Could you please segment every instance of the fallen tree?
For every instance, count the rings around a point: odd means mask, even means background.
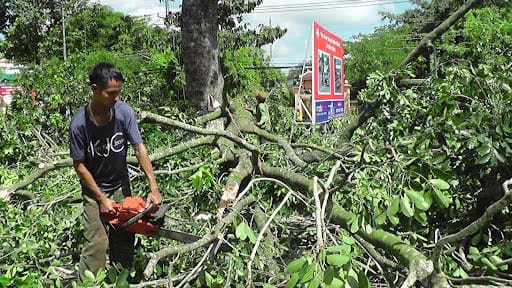
[[[305,201],[306,208],[297,212],[306,218],[311,210],[315,211],[317,248],[311,250],[320,264],[316,266],[303,263],[297,270],[288,267],[290,278],[282,277],[272,283],[300,281],[307,283],[332,267],[343,270],[344,254],[329,254],[324,262],[321,255],[331,247],[342,246],[322,244],[330,232],[325,226],[332,225],[337,230],[352,236],[374,262],[388,282],[384,266],[398,274],[399,282],[388,283],[393,286],[411,287],[421,280],[425,286],[444,287],[455,280],[445,276],[441,266],[442,250],[445,245],[472,236],[489,223],[494,215],[507,206],[510,200],[509,180],[503,182],[504,197],[495,204],[489,207],[483,215],[458,233],[438,239],[434,246],[432,257],[424,247],[418,248],[396,227],[402,218],[396,217],[398,208],[409,219],[414,219],[420,223],[426,222],[426,213],[434,201],[444,210],[452,204],[443,191],[455,185],[433,178],[420,180],[430,185],[421,193],[414,190],[414,179],[402,195],[400,190],[383,207],[375,216],[359,215],[349,206],[353,204],[342,196],[346,191],[354,188],[354,178],[368,169],[381,170],[388,168],[395,169],[392,162],[397,162],[406,167],[422,161],[417,155],[403,161],[416,147],[408,148],[409,143],[396,144],[393,133],[382,137],[376,130],[393,120],[396,115],[390,115],[390,108],[397,108],[397,100],[381,92],[390,92],[404,101],[414,101],[411,97],[419,97],[420,90],[400,90],[396,84],[400,77],[395,74],[376,78],[366,93],[376,96],[368,101],[367,108],[339,133],[338,144],[336,148],[293,142],[277,134],[258,128],[252,115],[243,109],[245,98],[235,98],[216,111],[197,118],[193,126],[149,111],[141,113],[141,121],[185,131],[190,139],[174,147],[157,149],[150,155],[151,161],[165,161],[168,157],[203,146],[209,146],[219,151],[207,163],[215,162],[228,168],[222,170],[226,175],[217,212],[219,216],[217,223],[210,228],[211,232],[195,243],[163,248],[159,251],[150,254],[150,260],[143,273],[147,279],[153,277],[158,262],[177,254],[185,254],[217,241],[231,242],[223,236],[234,233],[230,226],[236,218],[257,201],[255,195],[238,195],[240,190],[249,190],[253,179],[263,177],[279,180],[287,186],[290,197]],[[404,62],[405,67],[427,50],[430,45],[479,2],[473,0],[465,3],[459,10],[425,38]],[[33,174],[17,184],[0,189],[1,198],[7,199],[52,170],[72,166],[68,158],[39,165]],[[179,286],[184,286],[205,269],[205,260],[214,248],[210,246],[204,256],[185,277],[172,278],[169,272],[169,282],[180,281]],[[338,159],[335,169],[304,171],[308,164],[316,159],[323,159],[326,164]],[[428,119],[406,119],[409,130],[429,128]],[[227,125],[222,129],[206,129],[201,126],[220,117],[225,117]],[[269,160],[268,145],[276,149],[271,153],[280,155],[281,165],[276,165]],[[506,277],[479,279],[485,283],[506,283]],[[366,134],[387,139],[375,145],[371,139],[364,143]],[[257,240],[272,243],[275,239],[261,240],[266,229],[264,224]],[[263,145],[249,135],[262,137],[271,143]],[[385,157],[377,161],[373,159],[385,150]],[[314,277],[304,280],[310,268]],[[320,175],[319,189],[313,177]],[[395,176],[394,172],[386,172],[386,177]],[[384,222],[374,219],[383,214]],[[256,252],[253,252],[249,263],[253,262]],[[415,173],[423,177],[420,172],[411,170],[411,175]],[[344,166],[341,173],[336,172],[340,166]],[[449,148],[442,146],[434,148],[440,150]],[[130,158],[129,163],[136,163],[135,159]],[[229,209],[227,215],[223,217],[225,209]],[[406,117],[414,114],[403,112]],[[271,220],[276,216],[277,212],[272,214]],[[315,198],[315,204],[308,203]],[[157,282],[147,282],[152,286]],[[338,243],[335,238],[331,243]],[[388,220],[392,225],[385,224]]]

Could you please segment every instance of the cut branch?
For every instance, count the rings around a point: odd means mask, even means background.
[[[72,161],[69,157],[68,159],[64,159],[60,160],[50,163],[40,163],[35,171],[33,172],[27,177],[22,181],[10,187],[0,188],[0,199],[9,200],[11,195],[17,190],[25,187],[32,183],[36,180],[41,177],[46,173],[53,170],[63,167],[67,167],[72,166]]]
[[[306,162],[299,158],[288,141],[284,138],[280,136],[275,135],[252,124],[250,128],[242,126],[242,131],[258,135],[270,141],[275,142],[282,147],[285,151],[288,158],[296,165],[303,168],[307,166]]]
[[[220,109],[218,109],[214,111],[204,115],[200,116],[196,118],[195,123],[198,126],[202,126],[206,124],[208,122],[219,118],[224,115]]]
[[[424,255],[410,245],[401,240],[400,237],[380,229],[376,229],[366,233],[365,229],[360,229],[355,233],[374,245],[383,249],[389,253],[398,257],[401,263],[405,264],[409,270],[408,280],[413,283],[417,280],[422,280],[429,276],[433,271],[433,263]],[[345,210],[338,204],[334,203],[331,218],[331,223],[337,224],[350,231],[349,224],[354,217],[353,214]],[[411,286],[404,285],[401,287],[409,287]]]
[[[240,201],[234,206],[232,211],[223,218],[215,225],[213,229],[214,233],[205,236],[193,243],[180,245],[163,249],[157,252],[152,254],[146,267],[143,274],[147,280],[152,274],[154,270],[156,265],[162,258],[179,253],[184,253],[189,252],[211,243],[220,237],[219,236],[222,231],[228,224],[232,223],[235,218],[240,212],[243,208],[254,202],[256,199],[254,196],[250,195]]]
[[[441,253],[442,249],[446,244],[457,241],[461,240],[474,234],[480,230],[485,224],[492,220],[494,215],[502,211],[511,201],[512,196],[512,192],[510,191],[509,186],[512,185],[512,178],[502,184],[504,195],[496,202],[487,208],[483,215],[475,221],[467,226],[463,229],[457,233],[446,236],[436,243],[432,259],[433,259],[436,271],[440,274],[442,272],[440,260]]]
[[[40,163],[37,169],[22,181],[10,187],[0,188],[0,198],[8,201],[10,197],[14,192],[27,186],[35,181],[46,173],[50,171],[65,167],[70,167],[74,164],[71,158],[67,158],[49,163]],[[200,146],[214,143],[216,137],[212,136],[199,137],[170,148],[161,148],[154,151],[149,157],[151,161],[159,160],[172,155],[175,155],[193,148]],[[138,164],[136,157],[131,156],[127,158],[127,162],[131,164]]]
[[[474,6],[482,0],[467,0],[461,7],[438,26],[436,28],[426,35],[423,38],[418,45],[406,58],[400,65],[405,66],[414,61],[431,47],[433,42],[444,34],[453,25],[460,19]]]
[[[242,182],[246,177],[250,176],[254,169],[253,165],[251,161],[251,157],[249,153],[242,153],[239,158],[237,166],[232,170],[227,179],[224,192],[222,196],[221,195],[221,200],[219,205],[219,209],[223,209],[227,207],[231,203],[235,200]]]
[[[178,121],[167,118],[166,117],[149,112],[142,112],[141,116],[143,120],[150,120],[162,124],[181,129],[198,134],[205,135],[213,135],[223,137],[232,141],[238,144],[244,148],[252,152],[259,152],[258,148],[243,139],[232,134],[224,131],[216,130],[209,130],[191,125]]]
[[[355,234],[360,236],[367,241],[378,247],[399,258],[400,262],[409,268],[409,281],[414,282],[417,280],[422,280],[429,276],[433,271],[433,263],[427,257],[410,245],[402,241],[400,237],[380,229],[374,229],[370,234],[363,229],[359,229]],[[264,175],[278,179],[302,191],[306,191],[311,195],[313,192],[313,181],[304,176],[285,169],[271,167],[261,164],[261,170]],[[350,224],[355,215],[343,209],[340,205],[333,203],[333,208],[329,219],[331,223],[342,226],[345,230],[350,231]]]

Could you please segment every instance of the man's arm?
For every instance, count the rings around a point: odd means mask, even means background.
[[[162,200],[162,197],[159,191],[154,174],[152,165],[149,158],[147,151],[143,143],[141,143],[134,146],[135,154],[138,161],[148,180],[150,192],[147,196],[146,204],[148,205],[151,203],[160,204]]]
[[[94,199],[98,202],[99,206],[101,212],[107,213],[113,211],[113,207],[114,201],[110,199],[100,190],[90,172],[86,167],[83,161],[79,160],[73,160],[73,165],[76,172],[80,179],[87,189],[87,190],[91,192]]]

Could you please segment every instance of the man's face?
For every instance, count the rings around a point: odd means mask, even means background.
[[[93,96],[96,101],[104,106],[104,107],[109,108],[113,107],[115,103],[119,100],[122,88],[122,81],[113,80],[109,80],[104,86],[101,86],[94,84],[91,85],[93,92]]]

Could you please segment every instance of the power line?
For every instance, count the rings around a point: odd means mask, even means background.
[[[310,4],[310,5],[303,7],[280,8],[276,9],[256,9],[250,13],[266,13],[287,12],[304,12],[306,8],[308,10],[306,11],[319,10],[332,9],[353,8],[371,6],[375,6],[389,4],[394,4],[405,3],[409,2],[408,0],[398,1],[394,1],[388,0],[388,2],[382,2],[372,3],[368,2],[364,4],[356,5],[334,5],[330,6]]]
[[[292,4],[272,5],[264,5],[256,7],[255,10],[281,9],[296,8],[308,8],[312,6],[323,6],[330,5],[328,6],[337,5],[346,5],[363,4],[367,4],[377,2],[388,1],[386,0],[337,0],[339,1],[316,2],[308,2]]]

